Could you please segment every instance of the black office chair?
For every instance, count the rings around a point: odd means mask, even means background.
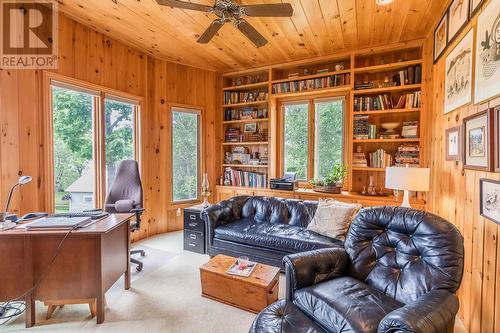
[[[136,219],[130,223],[130,230],[133,232],[140,230],[141,216],[144,211],[143,204],[143,193],[138,164],[136,160],[124,160],[119,164],[115,179],[107,196],[104,209],[106,212],[113,213],[135,213]],[[143,263],[139,260],[131,257],[130,261],[137,265],[136,270],[141,271],[143,267]],[[139,254],[143,257],[145,256],[145,251],[141,250],[131,250],[130,255]]]

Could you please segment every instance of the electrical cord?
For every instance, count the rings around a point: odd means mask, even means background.
[[[75,226],[66,233],[58,245],[53,255],[44,272],[40,276],[33,286],[33,287],[28,290],[17,297],[3,303],[0,307],[0,325],[3,325],[10,321],[12,318],[16,317],[24,312],[26,308],[26,305],[24,301],[19,301],[19,300],[38,288],[41,282],[44,280],[53,264],[60,253],[63,244],[68,237],[74,230],[78,229],[79,226]]]

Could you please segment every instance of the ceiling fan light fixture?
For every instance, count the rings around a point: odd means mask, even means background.
[[[393,2],[393,0],[376,0],[377,5],[381,6],[386,5],[387,5]]]

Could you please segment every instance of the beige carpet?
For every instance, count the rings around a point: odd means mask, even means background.
[[[145,332],[185,333],[194,332],[232,333],[247,332],[255,315],[205,298],[200,297],[199,267],[208,260],[208,256],[182,251],[182,232],[177,232],[157,236],[140,242],[142,246],[158,250],[155,256],[159,253],[165,253],[165,265],[157,264],[156,258],[154,270],[145,266],[142,276],[135,278],[129,291],[123,290],[123,281],[119,281],[107,294],[106,320],[102,325],[96,325],[95,320],[89,318],[88,306],[82,305],[69,305],[57,311],[49,321],[45,320],[45,307],[37,301],[37,326],[28,330],[24,328],[24,315],[4,326],[0,326],[0,332],[115,332],[119,333],[130,332],[138,333]],[[284,293],[284,277],[281,276],[280,298]],[[458,321],[456,332],[466,332]]]

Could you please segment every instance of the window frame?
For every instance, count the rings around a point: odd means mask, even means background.
[[[316,133],[316,102],[341,100],[343,104],[342,115],[343,119],[342,138],[342,160],[345,165],[348,159],[348,151],[349,147],[346,146],[349,129],[348,125],[349,121],[348,104],[348,95],[344,94],[326,96],[314,95],[308,97],[284,99],[278,101],[277,106],[278,116],[277,129],[277,151],[279,151],[277,165],[277,174],[283,176],[285,171],[284,128],[285,106],[293,104],[308,104],[308,155],[307,180],[298,180],[299,187],[310,187],[309,180],[314,179],[316,157],[315,155]]]
[[[203,113],[203,108],[199,106],[174,103],[168,103],[168,119],[170,131],[169,136],[170,136],[169,145],[169,165],[170,170],[167,181],[170,183],[169,190],[168,201],[171,206],[180,206],[188,204],[193,204],[198,202],[201,200],[202,174],[205,169],[204,159],[202,157],[204,153],[203,146],[203,131],[202,127]],[[173,188],[174,184],[173,179],[173,174],[174,170],[173,165],[173,112],[183,112],[196,114],[198,118],[197,129],[197,150],[198,154],[197,163],[198,166],[197,171],[197,195],[195,199],[181,200],[174,200],[173,194],[174,196]]]
[[[93,110],[93,156],[95,172],[94,187],[94,201],[95,207],[103,207],[107,191],[106,187],[105,132],[105,104],[106,98],[130,103],[135,105],[134,112],[134,158],[141,166],[141,144],[140,140],[141,124],[140,120],[141,116],[141,110],[143,103],[143,98],[117,90],[94,84],[55,73],[45,71],[43,74],[43,98],[44,122],[43,137],[46,144],[44,165],[46,173],[45,181],[46,195],[43,196],[42,203],[46,211],[52,213],[55,211],[54,174],[54,155],[52,93],[52,87],[55,86],[62,88],[84,93],[90,94],[94,97]]]

